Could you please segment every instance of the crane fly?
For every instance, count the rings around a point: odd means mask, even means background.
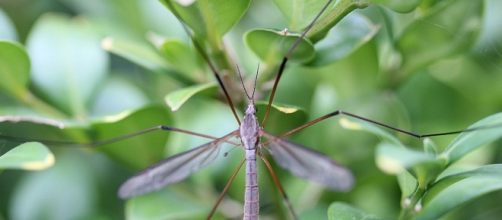
[[[119,189],[119,197],[128,198],[158,190],[166,185],[180,181],[184,179],[194,172],[206,166],[215,159],[218,154],[221,143],[225,142],[234,137],[238,137],[245,152],[245,195],[243,219],[259,219],[259,197],[256,160],[258,156],[263,159],[285,198],[285,194],[268,162],[262,155],[264,149],[268,150],[272,156],[281,167],[300,177],[308,179],[334,190],[341,191],[348,191],[352,186],[354,181],[351,172],[339,165],[328,157],[322,154],[299,145],[269,134],[263,130],[256,116],[256,109],[254,101],[256,82],[251,95],[247,92],[239,70],[240,79],[247,98],[248,103],[242,122],[237,116],[229,95],[217,71],[194,38],[191,36],[192,41],[212,70],[229,103],[239,125],[239,128],[222,137],[188,151],[173,156],[150,167],[127,180]],[[331,2],[327,1],[323,8],[289,50],[288,54],[292,53],[301,40]],[[264,120],[266,122],[273,98],[272,94]],[[289,56],[286,55],[279,73],[281,75]],[[268,139],[267,146],[262,145],[260,141],[262,137]],[[277,77],[274,87],[274,94],[279,80]],[[179,17],[174,7],[170,7],[175,15]],[[186,32],[190,35],[189,29],[184,25]],[[296,218],[288,200],[288,206]],[[210,218],[215,208],[208,217]],[[232,178],[227,185],[231,183]]]
[[[223,143],[242,146],[245,153],[245,157],[230,178],[208,216],[210,219],[244,163],[246,178],[245,183],[243,219],[258,219],[260,210],[257,165],[257,158],[261,159],[272,176],[273,181],[284,200],[293,218],[298,218],[279,180],[265,154],[269,153],[279,166],[297,176],[317,183],[334,191],[346,191],[352,189],[354,182],[354,177],[350,171],[323,154],[287,140],[285,138],[310,126],[330,118],[342,115],[374,124],[404,134],[419,138],[455,134],[498,126],[481,127],[451,132],[420,134],[393,127],[386,124],[344,111],[337,110],[317,118],[280,135],[272,135],[264,130],[266,125],[278,85],[290,56],[332,1],[328,0],[320,11],[304,30],[299,37],[287,51],[279,65],[263,119],[261,124],[256,115],[255,97],[256,81],[251,94],[246,90],[240,73],[241,83],[247,99],[247,106],[244,117],[240,119],[230,96],[216,67],[209,58],[200,43],[196,41],[176,10],[171,1],[165,1],[175,16],[179,19],[182,26],[190,38],[195,48],[209,67],[223,93],[232,113],[239,125],[236,129],[221,137],[212,136],[163,125],[157,126],[103,141],[93,142],[89,146],[105,145],[157,130],[176,132],[212,139],[211,141],[179,154],[172,156],[153,165],[127,180],[120,188],[118,193],[121,198],[125,199],[156,191],[170,184],[180,182],[195,172],[207,166],[217,158]],[[240,138],[240,143],[232,142],[232,138]],[[86,144],[77,144],[81,146],[87,146]],[[4,136],[0,134],[0,137],[9,138]],[[50,143],[47,139],[45,142]]]
[[[213,139],[214,140],[188,151],[170,157],[150,167],[127,180],[119,189],[119,197],[128,198],[158,190],[166,185],[178,182],[186,178],[193,173],[206,166],[217,157],[221,144],[226,142],[236,145],[230,139],[236,137],[240,138],[240,144],[245,152],[245,158],[234,172],[208,216],[211,217],[241,167],[245,162],[245,191],[243,219],[259,219],[259,197],[257,175],[257,158],[262,159],[293,217],[298,218],[280,182],[274,172],[264,153],[269,152],[279,166],[287,170],[296,176],[310,180],[335,191],[347,191],[353,186],[354,180],[351,172],[323,154],[300,145],[288,141],[284,138],[305,128],[329,118],[342,115],[364,121],[414,137],[421,138],[461,133],[468,130],[438,133],[420,134],[393,127],[361,116],[340,110],[334,111],[304,124],[281,135],[277,136],[268,133],[264,130],[280,79],[285,69],[290,56],[332,1],[328,0],[320,11],[286,52],[279,66],[270,95],[262,123],[260,124],[257,118],[254,97],[256,86],[256,80],[251,95],[247,91],[238,67],[236,68],[244,91],[247,98],[247,106],[242,122],[238,117],[234,105],[217,69],[211,61],[201,45],[195,39],[177,11],[171,1],[165,1],[173,14],[177,17],[185,31],[189,36],[194,46],[210,68],[221,89],[236,120],[239,124],[239,128],[223,136],[218,138],[200,134],[196,135]],[[261,143],[262,137],[268,140]],[[173,128],[167,128],[164,130],[173,130]]]

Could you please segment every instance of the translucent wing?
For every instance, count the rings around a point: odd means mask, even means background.
[[[277,163],[283,168],[289,171],[296,176],[307,179],[320,184],[336,191],[346,191],[352,188],[354,181],[354,179],[350,171],[339,165],[334,161],[328,157],[318,152],[273,136],[269,134],[263,134],[269,140],[269,144],[267,148]]]
[[[186,178],[193,173],[208,165],[216,158],[219,153],[219,146],[223,141],[235,135],[232,134],[211,142],[202,145],[185,152],[170,157],[148,168],[127,180],[119,189],[119,197],[124,199],[144,194],[158,190],[167,185],[178,182]]]

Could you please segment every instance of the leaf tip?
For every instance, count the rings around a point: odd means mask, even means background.
[[[105,37],[101,42],[101,46],[104,50],[109,51],[113,48],[114,40],[112,37]]]
[[[39,161],[34,161],[25,163],[21,165],[21,167],[22,169],[35,171],[39,170],[43,170],[52,166],[55,162],[55,158],[53,154],[49,152],[43,160]]]

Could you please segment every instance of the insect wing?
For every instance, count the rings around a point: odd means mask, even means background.
[[[210,164],[216,158],[219,153],[219,145],[223,142],[219,139],[205,144],[185,152],[170,157],[150,167],[127,180],[119,189],[119,197],[124,199],[144,194],[158,190],[167,185],[178,182],[186,178],[193,173]]]
[[[339,165],[334,161],[328,157],[318,152],[299,145],[273,136],[269,134],[263,135],[268,138],[270,142],[267,148],[277,163],[283,168],[289,171],[296,176],[307,179],[320,184],[336,191],[346,191],[352,188],[354,181],[353,176],[349,170]]]

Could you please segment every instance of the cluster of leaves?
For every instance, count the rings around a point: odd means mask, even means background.
[[[182,135],[158,132],[132,138],[126,141],[99,146],[95,149],[108,157],[67,142],[92,143],[162,124],[217,136],[235,129],[237,125],[221,96],[206,64],[194,48],[177,20],[166,8],[174,7],[220,72],[235,103],[241,108],[245,104],[234,66],[237,61],[248,79],[244,84],[252,84],[257,65],[261,64],[257,93],[259,99],[266,98],[281,59],[302,31],[319,12],[326,1],[238,1],[214,0],[178,1],[130,0],[98,1],[62,0],[34,7],[33,14],[16,13],[26,1],[0,3],[10,17],[0,10],[0,132],[3,149],[14,148],[0,157],[0,169],[44,169],[56,163],[51,169],[34,173],[5,172],[0,183],[1,193],[0,219],[5,212],[11,219],[30,219],[123,218],[122,203],[114,196],[119,183],[132,174],[129,170],[139,170],[165,157],[207,141]],[[501,33],[492,30],[499,25],[496,9],[502,6],[495,1],[445,0],[340,0],[333,2],[293,53],[279,88],[274,109],[266,130],[278,134],[319,116],[341,108],[400,127],[413,127],[421,130],[458,129],[501,108],[502,60],[498,51]],[[424,140],[423,149],[413,148],[417,142],[406,137],[398,137],[372,125],[342,120],[341,126],[329,120],[293,137],[294,141],[319,150],[353,169],[358,182],[353,191],[345,194],[326,192],[321,187],[296,178],[278,169],[279,176],[302,219],[326,219],[326,208],[330,219],[361,219],[398,218],[435,219],[449,213],[450,218],[457,219],[466,213],[454,208],[489,192],[500,190],[502,184],[499,164],[483,165],[500,161],[498,148],[481,148],[502,136],[502,128],[486,129],[460,135],[447,146],[448,140]],[[229,155],[187,181],[154,193],[126,201],[125,216],[130,219],[202,218],[207,214],[230,174],[241,158],[238,151],[228,151]],[[260,168],[262,214],[280,218],[287,216],[279,195],[266,175],[266,169]],[[239,174],[218,212],[217,218],[239,217],[245,176]],[[475,169],[451,166],[476,149],[489,149],[479,157],[485,159]],[[51,144],[67,146],[49,148],[39,143],[25,143],[18,146],[13,136],[49,140],[65,140]],[[472,128],[502,122],[502,115],[496,114],[475,123]],[[483,200],[486,207],[496,207],[497,197]],[[62,13],[47,13],[47,8],[80,16],[72,18]],[[373,136],[350,131],[354,129],[369,131]],[[265,102],[257,102],[261,118]],[[14,21],[19,32],[15,31],[9,17]],[[35,21],[33,26],[22,21]]]

